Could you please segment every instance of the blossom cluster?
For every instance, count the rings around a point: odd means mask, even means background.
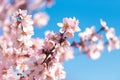
[[[66,72],[64,71],[63,62],[65,61],[73,58],[73,51],[71,47],[70,46],[70,42],[65,38],[68,38],[66,33],[60,33],[62,32],[56,33],[52,31],[47,31],[45,34],[45,39],[33,38],[32,37],[33,33],[34,35],[33,28],[33,23],[31,15],[28,15],[26,10],[22,10],[20,9],[14,13],[12,17],[12,21],[10,26],[7,26],[5,27],[9,27],[9,29],[4,31],[3,36],[0,37],[0,67],[1,65],[0,72],[0,78],[3,80],[9,80],[7,79],[14,80],[60,80],[65,78]],[[71,27],[69,23],[68,25],[68,28]],[[68,18],[68,20],[72,20],[72,18]],[[76,24],[72,26],[76,28]],[[74,22],[75,22],[74,18],[73,21]],[[74,30],[73,34],[75,32]],[[65,29],[67,30],[67,28]]]
[[[106,46],[109,52],[113,50],[114,49],[120,49],[120,38],[115,35],[115,31],[114,28],[110,28],[108,27],[106,22],[101,19],[100,20],[101,27],[100,30],[96,31],[95,28],[95,26],[93,26],[90,28],[85,28],[87,29],[83,32],[81,32],[77,35],[79,35],[80,40],[81,41],[77,42],[74,41],[71,45],[76,48],[79,48],[80,52],[84,53],[89,57],[94,60],[100,58],[102,50],[103,51],[105,47],[106,44],[108,46]],[[104,34],[100,33],[103,32],[104,32]],[[104,35],[105,33],[105,37]]]
[[[114,28],[110,28],[108,27],[106,22],[101,19],[100,20],[101,26],[100,30],[96,31],[94,25],[90,28],[86,28],[85,32],[80,32],[81,30],[79,26],[79,22],[75,17],[71,18],[63,18],[63,21],[56,24],[60,27],[60,28],[59,32],[50,31],[46,31],[45,34],[45,38],[33,38],[34,32],[34,26],[42,27],[46,25],[49,19],[49,16],[44,12],[37,12],[36,9],[41,9],[47,6],[49,7],[53,4],[53,0],[2,0],[0,4],[0,15],[1,13],[0,20],[0,26],[3,32],[2,33],[0,37],[0,80],[61,80],[65,79],[66,75],[66,73],[64,70],[63,64],[64,62],[74,58],[74,53],[73,49],[74,47],[79,49],[81,53],[84,53],[92,59],[97,59],[101,56],[101,52],[105,49],[105,44],[109,52],[110,51],[114,49],[120,49],[120,39],[115,35],[115,31]],[[78,42],[72,41],[74,42],[68,41],[75,36],[74,33],[77,32],[80,39],[79,42]],[[104,33],[103,35],[101,32],[102,30]],[[105,41],[104,37],[106,37]],[[33,15],[28,15],[31,14]]]
[[[10,17],[13,13],[14,12],[18,10],[18,9],[27,10],[29,10],[27,11],[31,14],[33,14],[34,21],[34,25],[37,26],[41,27],[47,25],[48,19],[49,21],[49,16],[44,12],[40,11],[42,12],[38,12],[35,10],[39,9],[40,10],[46,7],[50,7],[52,6],[54,1],[52,0],[1,0],[0,3],[0,15],[1,13],[0,20],[0,27],[4,27],[5,31],[7,29],[8,31],[8,27],[5,26],[10,26],[11,24],[9,18],[10,20]],[[41,21],[41,22],[39,21],[40,19]]]

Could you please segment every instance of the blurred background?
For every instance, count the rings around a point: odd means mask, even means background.
[[[100,24],[100,20],[101,18],[106,21],[108,26],[110,27],[114,27],[116,32],[116,36],[120,36],[120,0],[56,0],[51,8],[46,8],[42,10],[45,11],[49,14],[50,18],[48,25],[42,28],[35,28],[35,35],[32,37],[38,37],[43,38],[44,36],[44,31],[49,30],[55,31],[55,32],[59,31],[59,27],[55,24],[57,24],[57,22],[62,22],[62,19],[65,17],[76,17],[80,22],[79,27],[80,25],[81,31],[84,31],[86,27],[91,27],[92,25],[96,26],[96,30],[99,30],[101,26]],[[96,60],[92,60],[82,54],[80,54],[78,50],[75,50],[75,53],[78,54],[73,60],[68,61],[64,63],[65,71],[67,72],[67,76],[66,80],[120,80],[120,50],[113,50],[112,52],[108,53],[107,48],[105,48],[105,51],[103,51],[100,59]],[[79,39],[76,34],[74,39],[73,40],[79,41]]]

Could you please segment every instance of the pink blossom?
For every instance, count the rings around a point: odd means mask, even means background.
[[[88,55],[91,59],[95,60],[100,58],[101,54],[100,52],[96,50],[97,51],[93,51],[91,50]]]
[[[114,49],[120,49],[120,39],[115,35],[115,31],[114,28],[108,28],[107,23],[101,19],[100,18],[100,23],[102,27],[99,32],[95,31],[95,25],[90,28],[86,28],[84,32],[80,32],[79,35],[80,41],[78,42],[74,42],[72,45],[71,42],[75,32],[79,32],[80,30],[79,26],[79,22],[75,17],[71,18],[63,18],[63,22],[61,23],[57,23],[57,25],[61,28],[59,32],[49,31],[45,32],[45,37],[44,39],[38,38],[33,38],[34,33],[34,29],[33,25],[36,26],[42,27],[47,25],[49,18],[49,16],[44,12],[37,12],[37,14],[35,9],[41,9],[40,11],[47,6],[51,6],[53,4],[53,0],[14,0],[10,2],[7,2],[10,0],[2,0],[0,4],[0,15],[1,13],[0,20],[0,26],[2,29],[3,33],[0,37],[0,80],[61,80],[65,79],[66,75],[66,73],[64,70],[63,64],[64,62],[74,58],[74,52],[72,47],[74,47],[79,48],[81,53],[84,53],[92,59],[95,60],[99,58],[101,58],[100,57],[102,53],[101,53],[104,49],[105,44],[107,44],[108,51],[110,51]],[[104,31],[107,39],[106,43],[104,42],[104,38],[102,33],[98,33],[101,31]],[[30,15],[27,14],[33,14],[33,17]],[[71,40],[67,39],[70,38]],[[26,10],[21,10],[24,9]]]
[[[34,34],[33,29],[33,25],[32,27],[33,21],[31,20],[31,16],[29,15],[27,15],[27,11],[26,10],[22,10],[20,9],[14,14],[13,19],[14,23],[15,21],[16,27],[15,29],[17,29],[17,35],[16,36],[18,41],[22,42],[25,44],[23,45],[30,46],[32,45],[32,41],[30,40],[32,35]]]
[[[120,39],[119,38],[115,36],[115,37],[112,38],[108,40],[108,50],[109,52],[114,49],[120,49]]]
[[[66,74],[63,69],[64,69],[62,65],[59,63],[54,63],[52,68],[49,70],[48,74],[47,74],[45,79],[48,80],[60,80],[65,79]],[[55,66],[56,66],[56,67],[55,68]]]
[[[42,13],[43,12],[35,14],[33,20],[34,20],[34,24],[39,27],[42,27],[47,25],[49,18],[49,16],[45,13],[44,12]]]
[[[102,41],[101,41],[97,44],[92,44],[90,47],[89,52],[88,50],[87,54],[90,58],[94,60],[99,59],[101,55],[101,50],[102,52],[104,48],[103,44],[104,45]]]
[[[57,47],[56,52],[56,54],[55,55],[57,59],[61,62],[65,61],[66,60],[67,61],[74,58],[74,53],[72,49],[72,48],[67,45],[65,45],[64,42],[62,46],[58,45],[57,45],[56,49]],[[67,52],[67,53],[66,54],[66,52]]]
[[[75,17],[72,18],[74,19],[70,18],[65,18],[63,19],[63,23],[57,23],[58,26],[61,27],[60,32],[62,33],[66,33],[68,35],[66,37],[72,38],[73,37],[73,33],[76,32],[80,31],[80,29],[78,25],[79,23],[78,19],[77,21]]]
[[[56,41],[56,34],[52,31],[46,31],[45,33],[45,37],[48,39],[50,39],[54,41],[55,39]]]
[[[88,40],[94,35],[95,31],[95,27],[93,26],[90,28],[86,28],[85,32],[83,32],[79,33],[79,37],[84,41],[84,40]]]
[[[44,43],[43,49],[44,47],[44,49],[49,51],[50,50],[55,46],[55,42],[51,40],[45,40]]]
[[[106,30],[106,37],[108,40],[112,38],[114,38],[115,34],[114,28],[110,28]]]

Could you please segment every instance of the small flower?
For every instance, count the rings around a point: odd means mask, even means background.
[[[66,31],[64,36],[68,38],[73,38],[74,36],[74,32],[70,29]]]
[[[55,63],[53,63],[53,67],[49,70],[46,76],[45,80],[60,80],[65,79],[66,74],[64,70],[64,67],[60,64],[62,63],[57,62]]]
[[[73,31],[71,32],[76,32],[80,31],[80,29],[78,25],[79,23],[78,19],[77,21],[75,17],[71,18],[65,18],[63,19],[63,23],[58,23],[56,24],[60,27],[62,27],[60,31],[63,33],[64,32],[67,30],[71,29]]]
[[[88,55],[91,59],[95,60],[100,58],[101,54],[100,51],[96,50],[97,51],[90,51]]]
[[[90,40],[91,38],[94,37],[93,40],[95,40],[95,27],[93,26],[91,28],[86,28],[86,30],[84,32],[82,32],[78,34],[79,36],[82,39],[82,41],[85,41],[85,40]],[[93,36],[94,35],[94,36]]]
[[[89,48],[90,46],[88,53],[87,51],[87,55],[92,59],[95,60],[100,58],[101,54],[101,52],[104,48],[104,46],[103,41],[99,41],[98,45],[97,43],[96,45],[95,43],[90,45]]]
[[[41,27],[46,26],[49,20],[49,16],[45,13],[44,12],[42,13],[43,12],[35,14],[33,20],[34,20],[34,24],[39,27]]]
[[[51,39],[52,40],[56,40],[56,34],[52,31],[46,31],[45,33],[45,37],[50,40]]]
[[[55,45],[55,42],[51,40],[45,40],[44,42],[43,49],[47,50],[48,51],[52,49]]]
[[[110,39],[108,42],[108,50],[109,52],[114,49],[120,49],[120,42],[119,38],[115,36],[115,37]]]
[[[67,61],[74,58],[74,53],[72,49],[72,48],[67,45],[65,46],[64,44],[60,46],[58,45],[56,48],[56,54],[55,54],[57,58],[58,58],[60,62],[62,62],[66,60]]]
[[[115,32],[114,28],[110,28],[106,30],[106,37],[108,40],[112,38],[114,38],[115,34]]]
[[[23,10],[19,9],[13,16],[13,20],[16,25],[15,27],[17,40],[18,41],[22,42],[25,46],[32,46],[32,41],[30,40],[33,34],[34,34],[33,29],[33,25],[32,27],[33,23],[33,22],[31,18],[31,15],[27,15],[27,11],[25,10]]]

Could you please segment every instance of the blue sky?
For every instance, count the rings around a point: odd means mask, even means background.
[[[108,26],[113,27],[114,27],[116,31],[116,35],[119,35],[120,37],[120,0],[56,0],[54,5],[52,8],[48,8],[44,10],[50,15],[50,20],[48,24],[49,25],[45,27],[40,29],[36,28],[35,30],[35,34],[37,34],[33,37],[41,37],[45,36],[43,34],[45,30],[52,30],[56,32],[59,31],[59,27],[56,26],[57,22],[61,22],[64,17],[73,17],[75,16],[78,20],[79,18],[80,23],[79,25],[82,31],[87,27],[89,27],[93,25],[95,25],[98,30],[100,27],[100,21],[99,23],[100,18],[101,18],[107,22]],[[100,59],[94,61],[90,59],[84,55],[80,55],[78,56],[74,59],[64,63],[65,70],[67,73],[67,78],[64,80],[120,80],[120,50],[114,50],[111,52],[109,54],[105,47],[105,51],[102,52],[102,55]],[[75,37],[75,41],[77,39],[79,39]],[[80,52],[75,51],[78,53]]]

